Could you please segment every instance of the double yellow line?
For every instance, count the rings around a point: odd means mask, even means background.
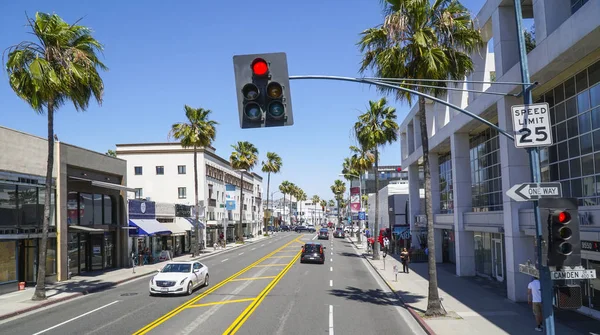
[[[287,243],[283,246],[270,253],[253,263],[224,280],[214,286],[196,297],[193,298],[181,305],[149,324],[137,331],[132,335],[140,335],[145,334],[149,332],[158,326],[182,311],[191,305],[202,299],[211,293],[215,291],[221,287],[249,270],[283,249],[297,241],[301,237],[299,237]]]
[[[300,256],[301,252],[299,250],[297,254],[294,258],[275,278],[255,299],[234,321],[224,332],[223,335],[231,335],[235,334],[253,313],[256,309],[270,292],[278,283],[289,270],[295,263]]]

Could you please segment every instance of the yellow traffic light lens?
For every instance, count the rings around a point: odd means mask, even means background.
[[[242,91],[243,95],[246,100],[255,100],[260,94],[260,92],[257,86],[251,83],[247,83],[243,88]]]
[[[282,87],[279,83],[275,82],[272,82],[267,85],[267,94],[270,98],[274,99],[278,99],[282,97],[283,91]]]
[[[260,119],[262,115],[262,113],[260,107],[255,103],[250,103],[245,106],[244,112],[246,117],[247,118],[252,121],[256,121]]]
[[[572,253],[573,251],[573,247],[571,243],[568,243],[566,242],[559,245],[559,252],[564,255],[568,255]]]
[[[573,234],[571,229],[567,227],[562,227],[562,228],[558,230],[559,239],[560,238],[565,240],[571,238]]]
[[[268,112],[271,117],[275,119],[282,119],[285,114],[285,109],[282,103],[278,101],[275,101],[270,103],[268,108]]]

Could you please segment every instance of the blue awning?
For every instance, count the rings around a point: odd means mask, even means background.
[[[196,226],[196,222],[198,223],[200,229],[205,229],[205,225],[201,221],[197,221],[195,219],[191,218],[184,218],[194,227]]]
[[[134,231],[130,231],[130,235],[146,236],[161,235],[169,234],[173,233],[166,227],[158,221],[154,219],[129,219],[129,226],[139,228]]]

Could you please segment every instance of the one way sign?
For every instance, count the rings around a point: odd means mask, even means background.
[[[512,199],[516,201],[530,201],[537,200],[541,198],[558,198],[562,197],[562,191],[561,184],[557,182],[558,183],[529,183],[517,184],[507,191],[506,194],[508,196]]]

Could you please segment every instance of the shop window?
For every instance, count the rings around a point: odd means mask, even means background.
[[[18,194],[18,203],[19,211],[20,225],[25,226],[39,226],[38,216],[37,214],[38,208],[38,188],[33,186],[28,186],[20,185],[17,186]],[[42,217],[43,213],[43,202],[42,204],[42,211],[39,216]],[[46,191],[42,189],[42,192]]]
[[[104,224],[111,224],[116,223],[115,219],[116,215],[114,215],[113,210],[114,206],[113,205],[113,200],[111,196],[105,195],[103,197],[103,216]]]
[[[8,184],[4,184],[0,183],[0,226],[12,226],[16,227],[18,224],[18,220],[19,214],[17,208],[17,194],[16,185]]]
[[[80,221],[80,225],[94,225],[94,208],[93,195],[85,193],[80,193],[80,214],[81,212]]]
[[[46,266],[46,276],[49,276],[56,275],[57,271],[57,257],[56,238],[49,238],[47,242]]]
[[[103,206],[102,204],[103,200],[103,196],[100,194],[94,194],[93,197],[93,206],[94,220],[93,218],[94,225],[102,225],[103,223],[103,218],[102,220],[103,212]]]
[[[17,281],[17,273],[16,250],[16,245],[14,241],[0,241],[0,283],[13,281]]]

